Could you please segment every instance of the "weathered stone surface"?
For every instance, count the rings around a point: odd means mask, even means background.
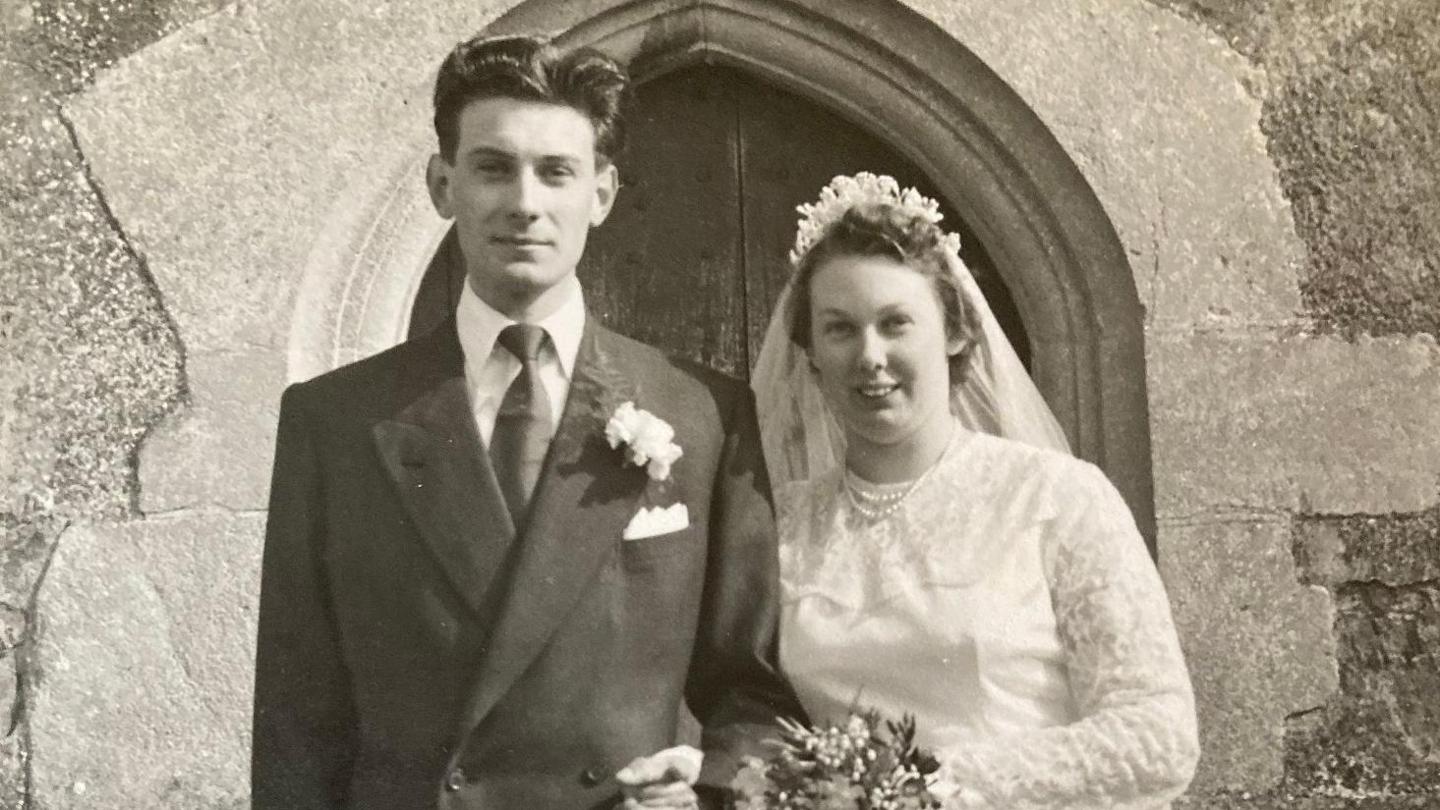
[[[1296,523],[1296,555],[1307,580],[1330,587],[1352,581],[1372,581],[1392,585],[1405,585],[1430,580],[1440,580],[1440,506],[1423,512],[1385,516],[1365,515],[1343,516],[1303,516]]]
[[[1113,221],[1128,252],[1151,328],[1180,328],[1193,324],[1277,323],[1293,320],[1300,306],[1296,274],[1304,256],[1260,128],[1260,103],[1245,89],[1257,81],[1253,68],[1198,25],[1144,2],[1031,0],[1018,3],[910,1],[910,5],[935,18],[1020,93],[1078,163]]]
[[[1433,223],[1440,220],[1440,166],[1436,165],[1434,137],[1440,126],[1440,111],[1431,101],[1440,82],[1440,18],[1431,4],[1409,0],[1366,0],[1362,2],[1229,2],[1225,0],[1153,0],[1199,18],[1265,68],[1269,78],[1262,122],[1288,198],[1294,203],[1296,228],[1308,247],[1309,260],[1301,276],[1304,308],[1320,325],[1350,334],[1440,333],[1440,243],[1433,238]]]
[[[1320,711],[1293,718],[1287,729],[1287,769],[1292,791],[1331,793],[1429,793],[1440,803],[1440,600],[1440,507],[1422,512],[1387,516],[1304,516],[1296,520],[1296,558],[1308,581],[1321,583],[1336,593],[1340,617],[1337,626],[1342,690]]]
[[[251,352],[191,355],[187,358],[191,404],[153,432],[142,450],[140,468],[140,507],[147,513],[212,506],[241,509],[265,509],[280,396],[285,377],[285,357],[278,353]]]
[[[93,807],[211,807],[242,803],[247,794],[250,701],[253,673],[253,639],[263,514],[193,513],[168,518],[71,529],[64,534],[36,602],[42,624],[35,640],[33,684],[28,691],[32,745],[33,801],[46,808]]]
[[[15,650],[8,649],[0,652],[0,737],[8,736],[18,719],[16,709],[19,695],[16,656]]]
[[[1430,338],[1366,340],[1353,344],[1337,339],[1260,333],[1161,336],[1147,343],[1157,510],[1160,515],[1192,515],[1217,507],[1349,514],[1421,510],[1435,503],[1440,469],[1440,351]]]
[[[203,1],[63,0],[49,3],[10,2],[0,11],[0,249],[0,440],[0,511],[15,516],[4,532],[3,548],[30,542],[35,523],[84,517],[116,517],[127,512],[134,482],[129,459],[145,430],[171,408],[179,392],[179,346],[137,258],[131,253],[91,185],[84,161],[56,107],[64,94],[86,84],[100,68],[214,5]]]
[[[16,61],[31,65],[50,79],[55,92],[70,92],[92,80],[97,72],[127,54],[154,41],[185,22],[212,11],[222,4],[217,0],[62,0],[48,3],[15,2],[6,4],[0,12],[0,31],[4,36],[4,45]]]
[[[46,514],[38,511],[16,515],[0,515],[0,538],[4,539],[0,551],[0,606],[18,610],[27,606],[57,537],[65,522],[53,514]],[[7,623],[6,629],[7,635],[13,626]]]
[[[55,79],[31,70],[19,86],[0,80],[0,227],[0,461],[0,645],[9,650],[21,642],[28,630],[24,614],[59,532],[72,520],[120,517],[130,511],[134,492],[133,454],[145,431],[174,405],[180,394],[180,353],[174,335],[142,270],[96,197],[67,130],[46,95]],[[23,729],[0,740],[0,772],[22,755]],[[0,776],[0,807],[19,807],[5,798],[24,787],[23,775],[17,782]]]
[[[1440,796],[1440,662],[1440,583],[1398,587],[1361,581],[1339,586],[1337,596],[1341,692],[1330,699],[1322,710],[1293,719],[1287,728],[1286,749],[1287,787],[1296,792],[1338,795],[1421,794]]]
[[[502,9],[498,3],[392,3],[359,6],[341,1],[238,6],[195,23],[116,67],[68,106],[83,148],[118,219],[145,256],[189,349],[198,353],[284,345],[300,268],[328,218],[344,214],[349,187],[393,170],[393,160],[374,160],[375,154],[390,154],[429,127],[428,80],[439,60],[458,39],[479,29]]]
[[[0,808],[22,808],[25,794],[25,772],[23,752],[24,735],[19,725],[21,721],[20,712],[18,673],[15,653],[11,650],[0,654]]]
[[[1286,716],[1321,705],[1337,686],[1330,596],[1321,588],[1299,584],[1291,552],[1288,521],[1270,518],[1196,523],[1160,522],[1159,559],[1195,688],[1203,751],[1191,793],[1199,795],[1220,789],[1263,791],[1278,786],[1283,776],[1282,741]]]
[[[0,509],[25,524],[44,515],[122,515],[128,510],[131,484],[130,456],[147,427],[173,405],[178,393],[180,357],[174,336],[140,268],[94,194],[64,124],[38,98],[30,103],[32,116],[0,150],[0,241],[6,257],[0,265],[0,313],[4,313],[0,342]]]
[[[23,609],[4,604],[0,604],[0,653],[13,651],[26,636],[27,624],[27,619]]]
[[[179,346],[140,261],[129,250],[87,177],[86,167],[56,106],[64,95],[86,84],[97,70],[207,9],[204,0],[60,0],[43,3],[0,2],[0,305],[0,648],[0,790],[0,808],[26,808],[27,720],[16,686],[28,682],[26,647],[19,647],[28,629],[24,614],[59,531],[71,520],[120,517],[130,510],[134,492],[133,453],[144,432],[174,406],[181,392]]]
[[[25,759],[23,753],[21,733],[13,732],[0,740],[0,807],[17,810],[25,807]]]

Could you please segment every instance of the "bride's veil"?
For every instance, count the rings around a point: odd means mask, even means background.
[[[804,350],[790,340],[788,326],[794,278],[783,290],[772,314],[750,383],[756,395],[763,447],[772,485],[811,478],[839,464],[844,458],[844,434],[817,385]],[[1069,452],[1067,437],[1023,366],[970,273],[957,254],[946,253],[948,268],[959,279],[963,306],[972,308],[981,327],[974,350],[958,383],[952,383],[951,408],[963,425],[970,429],[1021,441],[1039,447]]]

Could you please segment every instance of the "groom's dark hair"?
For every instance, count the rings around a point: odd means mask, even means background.
[[[434,125],[442,158],[453,164],[459,137],[459,119],[466,106],[474,101],[498,97],[544,102],[571,107],[585,115],[594,127],[596,154],[606,162],[612,162],[624,147],[623,109],[628,102],[629,80],[625,70],[614,60],[592,48],[581,48],[563,54],[546,39],[530,36],[475,37],[456,45],[440,66],[434,88]]]

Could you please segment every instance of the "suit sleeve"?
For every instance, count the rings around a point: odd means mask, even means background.
[[[337,629],[331,610],[322,552],[325,535],[321,497],[322,485],[311,422],[304,411],[297,387],[290,387],[282,398],[263,558],[255,680],[252,769],[252,807],[256,810],[342,808],[353,758],[355,719],[348,678],[342,661]]]
[[[728,422],[724,449],[712,494],[707,567],[699,631],[686,686],[686,698],[690,709],[703,726],[702,747],[705,755],[699,786],[723,789],[730,781],[744,756],[768,754],[764,741],[777,737],[776,717],[804,718],[802,709],[778,667],[779,578],[773,502],[759,441],[753,395],[743,386]]]

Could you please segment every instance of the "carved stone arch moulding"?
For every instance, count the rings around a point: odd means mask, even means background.
[[[492,33],[557,32],[563,46],[596,46],[626,63],[640,83],[697,61],[733,65],[829,107],[892,145],[922,169],[975,231],[1009,286],[1031,339],[1035,378],[1070,436],[1077,454],[1102,466],[1125,496],[1153,549],[1154,515],[1142,308],[1123,247],[1095,194],[1069,155],[1021,97],[950,33],[896,1],[859,0],[785,2],[781,0],[646,1],[627,3],[528,0],[486,27]],[[289,377],[303,379],[401,341],[419,282],[449,224],[436,218],[418,178],[433,147],[429,133],[416,139],[389,174],[354,190],[310,253],[290,333]]]

